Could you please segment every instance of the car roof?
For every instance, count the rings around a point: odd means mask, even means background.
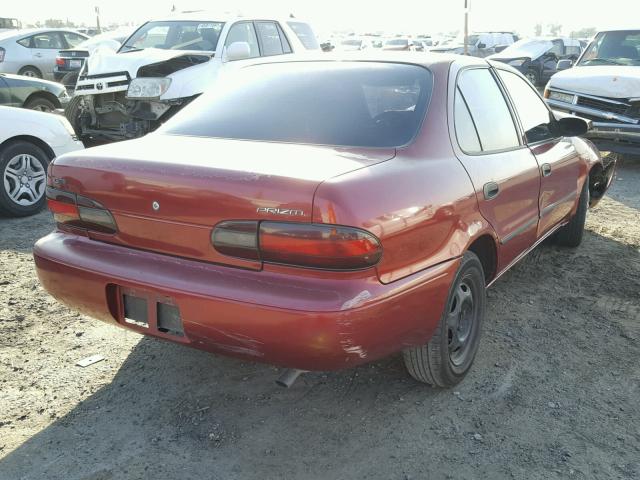
[[[312,53],[301,54],[287,58],[283,57],[266,57],[255,62],[251,65],[263,64],[307,62],[369,62],[413,64],[423,66],[427,68],[438,65],[448,65],[454,62],[462,66],[488,66],[489,64],[485,59],[469,56],[442,53],[406,52],[399,52],[374,50],[367,52],[346,52]]]
[[[68,32],[73,33],[84,36],[88,38],[88,36],[79,32],[74,29],[70,28],[30,28],[28,29],[24,29],[12,30],[5,32],[0,32],[0,41],[9,39],[18,38],[28,37],[35,34],[46,32]]]
[[[279,15],[263,15],[252,12],[251,14],[207,11],[195,11],[193,12],[186,12],[176,13],[151,19],[148,21],[205,21],[228,22],[238,20],[264,19],[277,20],[282,22],[287,21],[309,23],[304,20],[298,18],[286,17]]]

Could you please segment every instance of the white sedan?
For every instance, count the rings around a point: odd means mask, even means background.
[[[0,214],[10,216],[27,216],[38,212],[45,204],[46,173],[49,163],[59,155],[84,148],[83,144],[78,140],[70,124],[63,116],[24,109],[0,106],[0,173],[2,181],[0,185]]]

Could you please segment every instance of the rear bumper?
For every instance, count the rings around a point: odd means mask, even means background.
[[[343,278],[336,274],[303,276],[277,270],[256,272],[176,258],[93,241],[84,237],[55,232],[35,243],[34,255],[38,276],[45,289],[60,301],[93,317],[147,334],[215,353],[306,370],[335,370],[373,361],[407,347],[422,344],[430,337],[438,322],[459,260],[454,259],[388,285],[381,284],[375,275]],[[122,321],[120,290],[141,292],[147,298],[166,299],[179,308],[185,335],[178,337],[161,332],[150,323],[149,329]]]

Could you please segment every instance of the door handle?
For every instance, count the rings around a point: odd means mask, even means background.
[[[547,177],[551,175],[552,171],[551,165],[547,163],[541,165],[542,175],[545,177]]]
[[[499,193],[499,185],[495,182],[489,182],[484,185],[483,190],[484,196],[486,200],[490,200],[497,197]]]
[[[35,53],[34,56],[40,58],[42,57],[42,54],[40,53]]]

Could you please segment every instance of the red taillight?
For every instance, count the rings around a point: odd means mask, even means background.
[[[64,66],[65,64],[65,60],[63,58],[59,57],[57,57],[55,61],[56,65],[59,66]]]
[[[354,270],[370,267],[378,263],[382,255],[382,248],[378,239],[368,232],[357,228],[324,224],[305,224],[270,222],[230,221],[219,224],[213,231],[212,240],[215,248],[221,253],[231,256],[273,263],[313,268],[337,270]]]
[[[111,213],[100,204],[86,197],[80,196],[69,192],[47,187],[46,192],[48,208],[53,214],[55,220],[58,224],[67,225],[92,231],[111,234],[116,233],[117,229],[115,221]]]

